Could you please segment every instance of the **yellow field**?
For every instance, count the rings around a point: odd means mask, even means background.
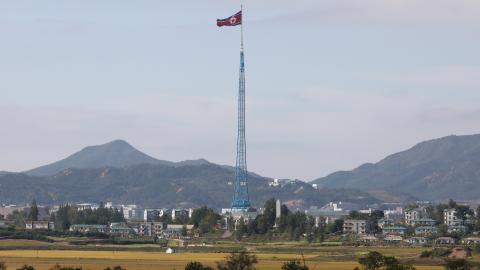
[[[58,263],[62,265],[81,266],[87,269],[96,270],[101,270],[110,266],[120,265],[129,270],[160,270],[183,269],[186,264],[191,261],[199,261],[206,265],[215,266],[215,262],[223,260],[226,254],[218,253],[188,253],[166,254],[162,252],[118,251],[100,251],[42,250],[38,251],[32,250],[6,250],[0,252],[0,261],[6,262],[8,269],[15,269],[26,263],[35,266],[37,270],[46,270]],[[353,261],[345,262],[325,261],[314,254],[309,254],[304,256],[310,269],[321,270],[350,270],[358,265]],[[291,254],[276,254],[258,253],[257,256],[259,260],[258,269],[263,270],[280,269],[284,261],[301,258],[297,255]],[[439,270],[444,268],[437,266],[418,266],[418,270]]]

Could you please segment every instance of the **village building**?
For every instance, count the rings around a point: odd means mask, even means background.
[[[90,232],[107,233],[108,231],[108,227],[107,225],[89,224],[75,224],[71,225],[69,230],[73,232],[80,232],[85,233]]]
[[[456,215],[456,211],[453,207],[452,209],[445,209],[443,214],[444,216],[444,224],[446,224],[448,226],[456,226],[461,225],[461,220],[458,219]]]
[[[419,219],[415,219],[410,221],[410,225],[413,226],[435,226],[437,222],[435,220],[426,218],[421,218]]]
[[[436,227],[432,226],[422,226],[415,228],[415,235],[428,235],[437,233],[438,229]]]
[[[55,228],[54,222],[48,221],[26,221],[25,224],[25,228],[28,230],[54,230]]]
[[[382,233],[385,235],[387,234],[396,235],[404,235],[406,233],[407,229],[407,228],[400,226],[387,226],[389,227],[385,227],[382,229]]]
[[[423,237],[412,237],[405,240],[405,241],[410,244],[413,245],[422,245],[427,244],[427,238]]]
[[[364,220],[345,220],[343,226],[343,231],[344,233],[357,234],[365,234],[366,232],[366,221]]]
[[[480,238],[478,237],[467,237],[469,238],[464,238],[462,241],[463,244],[468,245],[479,245],[480,243]]]
[[[455,239],[451,237],[440,237],[435,240],[435,244],[442,245],[450,245],[455,244]]]

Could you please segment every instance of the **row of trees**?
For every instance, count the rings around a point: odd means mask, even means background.
[[[276,219],[276,200],[273,198],[266,201],[263,214],[257,216],[255,219],[248,222],[240,221],[235,232],[236,239],[240,239],[242,236],[267,235],[270,239],[274,235],[278,235],[291,240],[298,240],[304,236],[309,242],[318,241],[323,241],[326,233],[333,232],[334,227],[330,226],[330,227],[325,226],[323,222],[319,222],[319,227],[315,226],[315,219],[302,212],[292,212],[284,205],[281,206],[281,214],[280,218]]]
[[[102,203],[99,208],[92,210],[93,209],[80,210],[67,204],[68,205],[62,205],[57,212],[51,215],[50,220],[54,221],[56,229],[64,230],[68,230],[72,224],[94,224],[107,225],[112,222],[124,222],[125,220],[122,212],[117,209],[105,208]]]
[[[222,222],[221,216],[214,211],[214,209],[205,206],[193,210],[191,217],[190,218],[187,214],[176,216],[175,220],[172,220],[171,215],[165,214],[163,216],[155,217],[154,216],[153,221],[157,221],[166,223],[171,224],[177,224],[188,225],[186,224],[194,225],[194,228],[198,229],[198,232],[201,234],[209,233],[214,231],[217,229],[217,225]]]

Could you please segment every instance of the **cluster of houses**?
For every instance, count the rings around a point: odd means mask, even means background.
[[[378,220],[377,225],[381,229],[381,233],[376,235],[367,235],[367,220],[361,220],[345,219],[343,223],[343,233],[350,234],[359,235],[361,240],[365,242],[374,242],[382,240],[386,242],[394,243],[405,242],[412,245],[420,245],[431,244],[446,245],[462,243],[467,245],[480,244],[480,237],[466,237],[460,240],[450,237],[441,236],[439,230],[439,226],[443,224],[447,234],[459,233],[460,234],[468,232],[468,227],[464,224],[469,221],[463,221],[457,217],[456,209],[452,208],[443,210],[443,220],[440,225],[436,220],[429,218],[424,207],[409,209],[404,210],[399,208],[395,211],[384,212],[384,218]],[[397,214],[403,211],[403,216]]]
[[[159,222],[158,219],[166,215],[173,221],[183,218],[191,218],[194,209],[172,209],[160,208],[156,209],[152,208],[141,208],[136,205],[115,205],[111,203],[106,203],[105,208],[115,208],[120,209],[126,222],[116,223],[110,223],[109,225],[91,224],[72,224],[69,229],[71,232],[94,233],[103,233],[112,235],[127,236],[146,236],[164,238],[184,238],[185,234],[189,236],[194,236],[193,225],[189,225],[169,224],[165,222]],[[25,221],[25,229],[30,230],[55,230],[55,222],[46,220],[50,215],[58,211],[61,206],[54,206],[50,208],[38,206],[41,220],[35,221]],[[0,208],[0,215],[6,217],[16,211],[21,211],[29,209],[29,206],[20,207],[15,205],[2,205]],[[93,203],[81,203],[72,205],[82,211],[90,209],[95,210],[101,206]],[[7,227],[13,223],[6,220],[0,220],[0,227]]]
[[[354,204],[342,202],[335,203],[331,202],[322,207],[312,207],[304,211],[307,215],[315,218],[316,227],[323,223],[331,224],[339,220],[343,220],[343,234],[348,235],[356,235],[361,241],[368,242],[382,241],[392,243],[406,243],[414,245],[434,244],[447,245],[459,242],[466,244],[480,244],[480,237],[467,237],[460,240],[448,236],[455,233],[462,236],[468,229],[467,222],[458,218],[455,208],[443,210],[443,222],[429,218],[426,205],[413,208],[406,209],[399,205],[395,205],[383,211],[383,218],[377,220],[375,226],[380,229],[375,231],[375,235],[371,234],[371,220],[348,219],[349,213],[354,210],[364,214],[373,214],[373,209],[360,209]],[[94,232],[125,236],[130,235],[147,236],[165,238],[179,238],[187,236],[194,236],[193,225],[168,224],[168,222],[160,222],[158,218],[167,216],[172,221],[185,220],[192,217],[193,209],[140,208],[136,205],[115,205],[107,202],[104,207],[121,209],[126,222],[120,223],[112,223],[108,225],[76,224],[71,225],[70,231],[83,233]],[[50,221],[26,221],[26,229],[34,229],[55,230],[55,224]],[[96,209],[101,206],[89,202],[75,205],[79,210]],[[2,206],[0,212],[5,216],[15,210],[20,210],[15,206]],[[58,210],[58,205],[43,211],[48,215]],[[276,204],[277,218],[280,218],[281,204],[278,200]],[[228,216],[228,211],[221,211],[224,216]],[[5,225],[5,221],[0,221],[0,227]],[[283,184],[283,183],[278,181],[273,184]],[[440,233],[439,225],[443,226]]]
[[[145,236],[170,239],[178,239],[193,236],[193,225],[166,224],[162,222],[136,221],[130,221],[132,222],[118,223],[111,223],[108,225],[86,224],[74,224],[70,226],[70,231],[74,232],[91,233],[101,233],[120,236]]]

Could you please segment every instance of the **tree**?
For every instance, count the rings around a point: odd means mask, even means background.
[[[77,267],[65,266],[61,266],[61,265],[57,263],[58,264],[56,264],[51,268],[49,269],[52,270],[82,270],[82,267]]]
[[[456,208],[457,207],[457,203],[452,199],[450,199],[448,203],[448,207],[451,208]]]
[[[187,226],[185,225],[183,225],[181,231],[181,236],[186,237],[188,232],[187,230]]]
[[[191,217],[190,221],[194,226],[194,227],[200,231],[200,233],[206,233],[214,231],[216,225],[221,218],[217,213],[215,213],[214,209],[204,206],[202,207],[194,210]]]
[[[244,251],[237,253],[232,253],[226,257],[226,261],[222,262],[217,262],[217,269],[220,270],[256,270],[255,266],[258,262],[257,258],[255,255],[251,255]]]
[[[377,270],[383,267],[383,269],[388,270],[416,270],[416,268],[409,264],[402,264],[399,260],[394,257],[384,256],[378,252],[374,251],[368,253],[367,256],[358,259],[359,264],[363,266],[361,267],[366,270]]]
[[[112,268],[108,267],[103,270],[126,270],[126,269],[120,266],[115,266]]]
[[[26,264],[21,267],[16,269],[19,270],[34,270],[36,269],[32,266]]]
[[[463,225],[468,218],[468,217],[472,217],[474,214],[474,213],[470,208],[469,206],[461,205],[457,205],[455,208],[455,215],[458,219],[462,220],[462,223]]]
[[[333,222],[335,223],[331,223],[327,225],[327,230],[329,233],[333,233],[342,232],[343,228],[343,223],[345,222],[341,219],[338,219]]]
[[[446,265],[445,269],[448,270],[470,270],[471,268],[470,264],[467,260],[463,259],[454,259],[450,260],[446,260]]]
[[[309,270],[309,268],[304,264],[303,264],[298,260],[293,260],[291,261],[285,262],[282,266],[281,270]]]
[[[384,257],[381,253],[374,251],[367,253],[367,256],[359,258],[358,263],[366,270],[376,270],[381,268],[384,264]]]
[[[208,266],[205,266],[199,262],[193,261],[192,261],[185,266],[185,270],[212,270],[214,269]]]
[[[36,201],[37,200],[33,200],[32,205],[31,203],[28,219],[32,221],[37,221],[38,219],[39,212]]]
[[[389,257],[385,256],[384,258],[384,262],[385,270],[416,270],[416,268],[411,265],[407,264],[401,264],[399,260],[394,257]]]

